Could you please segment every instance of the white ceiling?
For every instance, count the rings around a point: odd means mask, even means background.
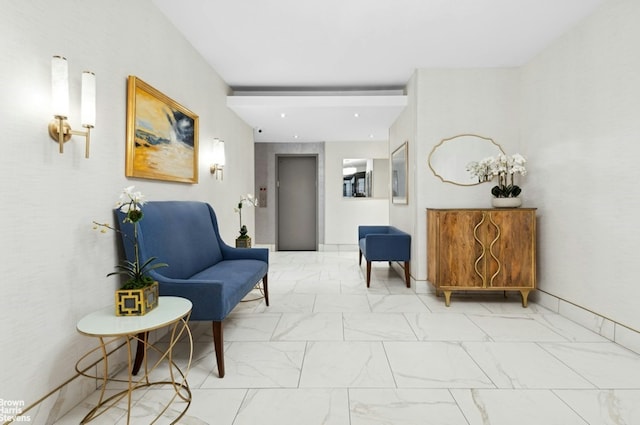
[[[482,67],[515,67],[523,65],[552,41],[590,13],[605,0],[234,0],[152,0],[158,7],[235,91],[246,96],[234,96],[229,106],[254,128],[257,142],[360,140],[385,140],[390,125],[402,108],[396,100],[360,99],[376,90],[392,90],[381,93],[397,95],[417,68]]]

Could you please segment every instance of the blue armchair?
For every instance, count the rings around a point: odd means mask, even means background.
[[[222,322],[240,301],[262,280],[265,302],[269,306],[268,285],[268,248],[234,248],[224,243],[220,236],[216,216],[211,206],[203,202],[183,201],[147,202],[142,208],[144,216],[138,223],[138,240],[140,261],[144,262],[151,257],[157,257],[157,261],[169,265],[150,271],[150,276],[159,283],[159,296],[177,296],[189,299],[193,305],[190,320],[195,321],[212,321],[214,345],[219,376],[224,377],[223,331]],[[124,213],[116,209],[122,233],[133,236],[133,226],[129,223],[123,223]],[[122,237],[126,256],[131,261],[135,256],[132,240]],[[135,364],[138,370],[142,359],[139,345]]]
[[[359,264],[361,265],[363,255],[366,260],[366,281],[367,287],[370,287],[371,261],[388,261],[390,265],[392,261],[400,261],[404,262],[404,272],[407,289],[410,287],[410,268],[411,246],[411,235],[392,226],[383,225],[358,226],[359,256]]]

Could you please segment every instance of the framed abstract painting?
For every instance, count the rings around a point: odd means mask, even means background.
[[[148,84],[134,76],[129,76],[127,90],[126,176],[177,182],[198,183],[198,116]]]

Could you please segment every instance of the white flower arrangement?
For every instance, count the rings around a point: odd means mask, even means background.
[[[126,214],[122,223],[132,223],[134,232],[133,238],[114,227],[106,223],[100,223],[93,220],[94,229],[99,229],[103,233],[109,229],[121,234],[133,244],[134,250],[134,261],[123,260],[120,265],[116,266],[117,271],[107,274],[107,276],[116,275],[123,275],[128,276],[128,280],[124,284],[121,289],[139,289],[149,286],[154,283],[153,279],[148,275],[148,272],[159,267],[168,267],[166,263],[154,263],[158,257],[151,257],[140,265],[138,234],[138,224],[144,217],[141,207],[147,202],[143,194],[138,191],[134,192],[134,186],[129,186],[124,189],[120,196],[116,206],[120,211]]]
[[[242,196],[237,206],[234,210],[235,212],[239,213],[240,233],[240,237],[238,238],[244,239],[248,238],[246,225],[242,225],[242,209],[243,205],[254,206],[258,206],[258,199],[251,194],[247,194],[246,196]]]
[[[476,177],[480,183],[490,181],[497,177],[498,180],[497,185],[492,188],[491,192],[495,197],[500,198],[517,197],[521,192],[521,188],[515,184],[515,175],[519,174],[523,176],[527,173],[525,165],[527,160],[520,154],[516,154],[509,156],[500,154],[494,157],[487,157],[477,162],[475,161],[468,164],[466,168],[472,176]]]

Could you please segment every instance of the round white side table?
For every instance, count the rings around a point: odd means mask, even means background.
[[[158,306],[143,316],[116,316],[113,307],[108,307],[84,316],[77,324],[78,332],[99,339],[99,346],[82,356],[76,364],[76,371],[83,376],[102,380],[101,394],[98,403],[85,417],[80,423],[88,423],[119,403],[122,399],[127,398],[127,424],[130,424],[132,398],[132,394],[136,389],[149,387],[153,385],[167,385],[172,387],[175,393],[167,403],[166,407],[156,416],[157,420],[178,397],[186,403],[186,407],[172,423],[176,423],[186,413],[191,401],[191,392],[186,378],[191,364],[193,353],[193,341],[188,322],[193,303],[186,299],[178,297],[159,297]],[[109,378],[107,345],[119,339],[124,339],[128,355],[128,379]],[[173,360],[173,349],[183,335],[186,335],[189,345],[189,354],[184,373]],[[144,350],[144,375],[134,378],[132,371],[133,363],[131,345],[132,341],[139,342]],[[103,365],[103,376],[95,376],[86,372],[91,366],[82,368],[81,364],[90,356],[98,351],[101,353]],[[169,328],[169,341],[166,348],[160,348],[154,344],[150,344],[146,336],[148,332],[166,327]],[[168,365],[170,378],[164,381],[152,381],[149,374],[166,361]],[[128,382],[127,388],[105,399],[105,391],[109,382]],[[149,349],[159,353],[159,358],[152,366],[147,363]]]

